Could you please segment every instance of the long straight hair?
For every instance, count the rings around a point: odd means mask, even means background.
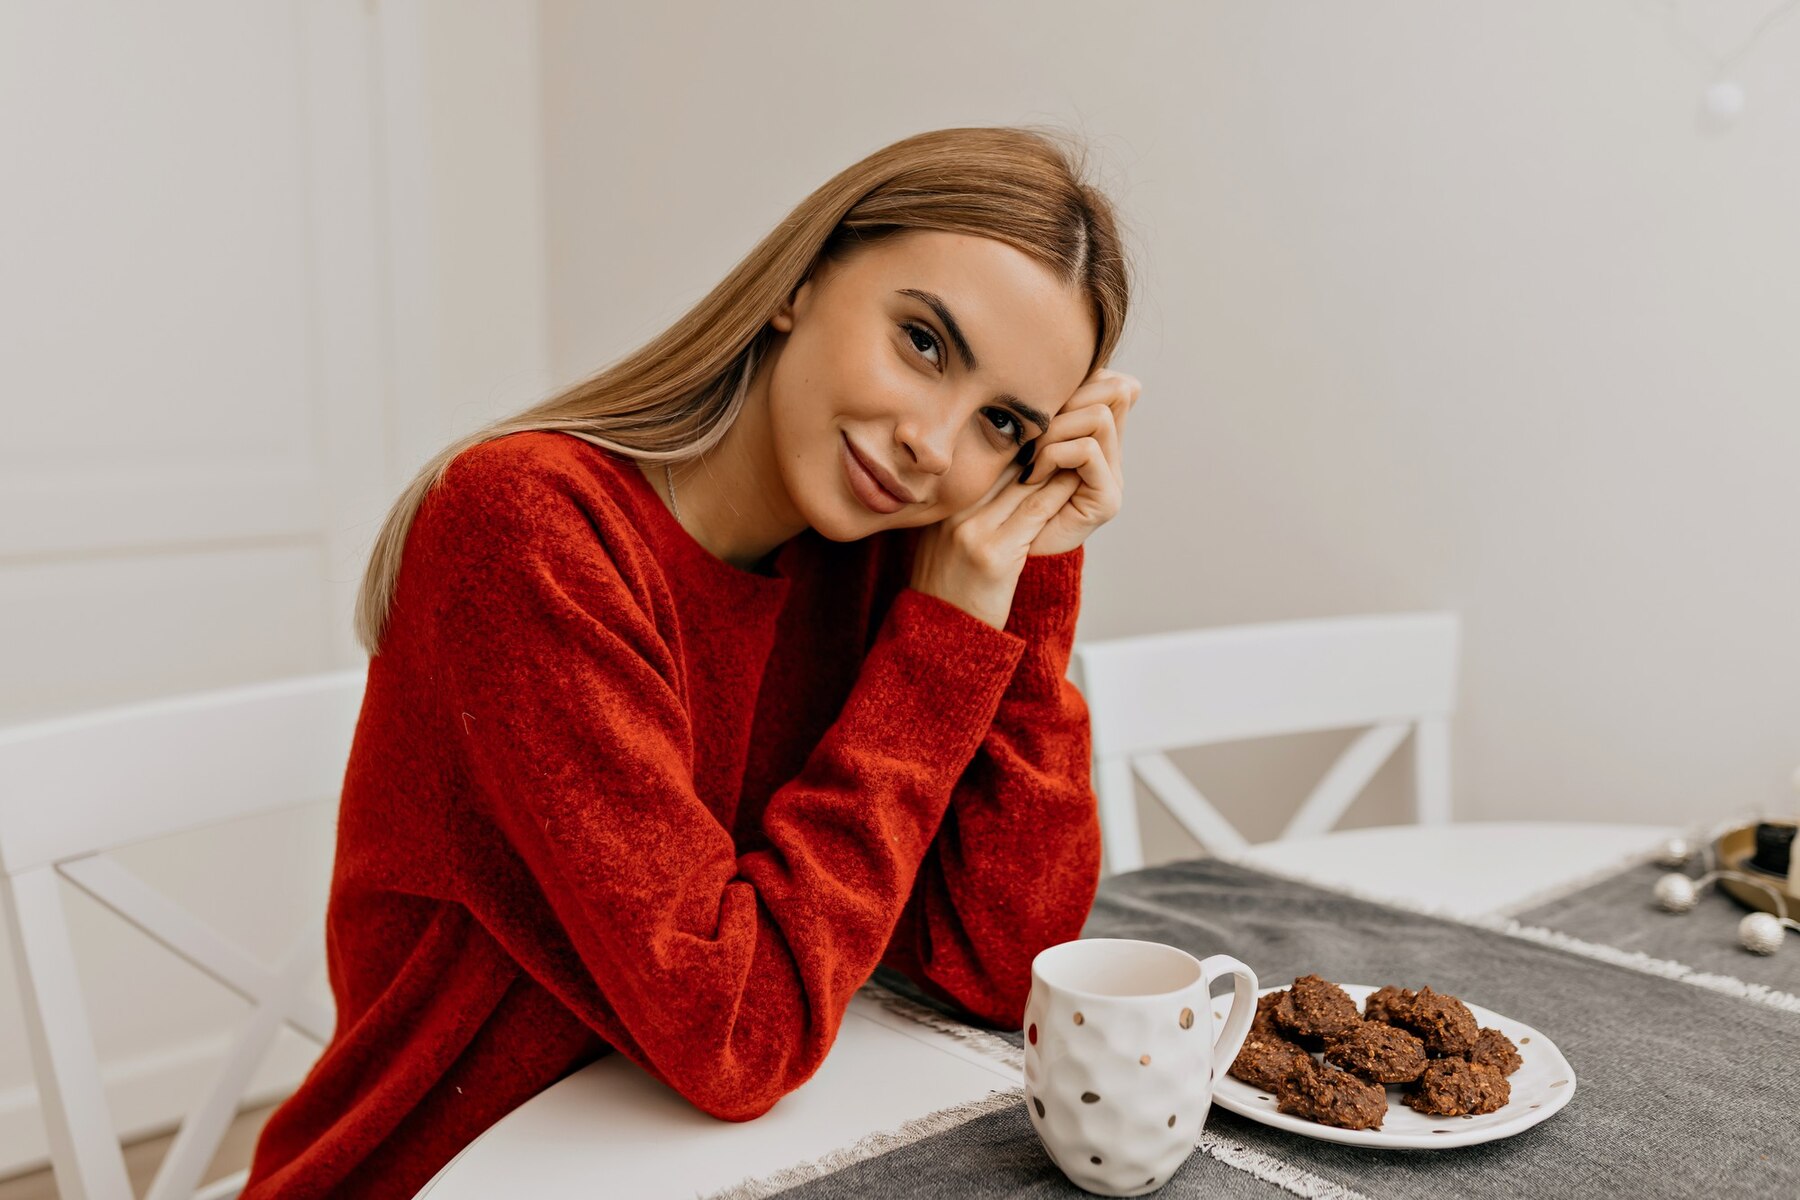
[[[1086,178],[1085,148],[1059,131],[1027,127],[962,127],[925,132],[897,141],[843,170],[808,196],[698,303],[666,330],[631,354],[517,415],[500,419],[451,443],[423,466],[390,510],[376,539],[359,590],[354,619],[355,635],[371,657],[378,652],[390,614],[405,538],[422,501],[462,450],[522,431],[560,431],[642,462],[679,462],[704,455],[724,438],[739,414],[758,363],[775,333],[769,320],[821,261],[844,262],[861,247],[905,230],[932,230],[984,237],[1014,246],[1090,297],[1098,331],[1090,370],[1108,362],[1126,321],[1130,282],[1113,206]]]

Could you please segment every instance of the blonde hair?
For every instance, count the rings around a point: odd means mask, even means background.
[[[643,462],[678,462],[703,455],[719,443],[740,413],[754,372],[775,331],[768,321],[822,260],[841,262],[869,243],[906,230],[933,230],[985,237],[1014,246],[1090,296],[1098,331],[1090,369],[1105,365],[1118,342],[1127,312],[1130,282],[1114,210],[1104,195],[1085,181],[1085,152],[1058,131],[1026,127],[963,127],[924,132],[893,143],[840,172],[808,196],[707,295],[669,328],[633,353],[535,406],[470,433],[443,449],[421,469],[391,508],[375,540],[359,590],[354,618],[355,635],[371,656],[377,653],[387,625],[406,536],[421,503],[462,450],[522,431],[560,431]]]

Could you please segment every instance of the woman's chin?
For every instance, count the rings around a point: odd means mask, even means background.
[[[825,516],[812,522],[812,528],[823,537],[833,542],[844,543],[860,540],[892,526],[892,522],[881,518],[875,514],[850,511]]]
[[[809,517],[810,526],[821,536],[836,543],[846,543],[860,540],[881,532],[920,524],[915,511],[904,511],[892,514],[882,514],[871,511],[852,496],[845,496],[836,504],[826,507],[815,508]]]

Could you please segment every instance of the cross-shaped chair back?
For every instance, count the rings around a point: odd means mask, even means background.
[[[332,1037],[335,1015],[301,993],[324,964],[323,922],[309,927],[270,968],[105,854],[131,844],[338,796],[361,703],[365,671],[358,669],[157,700],[0,729],[0,883],[57,1190],[64,1200],[134,1200],[108,1104],[59,892],[59,878],[81,889],[254,1005],[199,1103],[187,1112],[145,1200],[188,1200],[216,1154],[254,1072],[284,1022],[323,1045]],[[210,1200],[237,1196],[246,1173],[240,1172],[197,1193]]]
[[[1133,784],[1134,776],[1209,853],[1229,859],[1248,843],[1171,761],[1164,751],[1265,736],[1370,725],[1334,762],[1279,837],[1311,836],[1329,831],[1386,760],[1412,734],[1416,784],[1416,816],[1421,825],[1447,823],[1450,812],[1448,720],[1453,709],[1461,626],[1455,613],[1419,613],[1289,621],[1156,634],[1077,644],[1073,672],[1090,710],[1094,779],[1109,873],[1135,869],[1144,862]]]

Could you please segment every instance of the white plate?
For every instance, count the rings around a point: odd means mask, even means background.
[[[1381,1129],[1353,1130],[1323,1124],[1279,1111],[1274,1095],[1227,1074],[1219,1075],[1213,1100],[1223,1108],[1267,1125],[1322,1140],[1371,1148],[1447,1148],[1465,1146],[1510,1136],[1547,1119],[1570,1101],[1577,1085],[1574,1073],[1557,1047],[1536,1029],[1464,1000],[1479,1026],[1496,1028],[1516,1044],[1523,1065],[1508,1078],[1511,1087],[1510,1102],[1493,1113],[1464,1117],[1445,1117],[1423,1114],[1403,1105],[1399,1086],[1388,1086],[1388,1110]],[[1338,984],[1361,1007],[1374,985]],[[1259,996],[1282,990],[1272,986],[1259,992]],[[1223,1009],[1215,1006],[1215,1019],[1223,1021]]]

